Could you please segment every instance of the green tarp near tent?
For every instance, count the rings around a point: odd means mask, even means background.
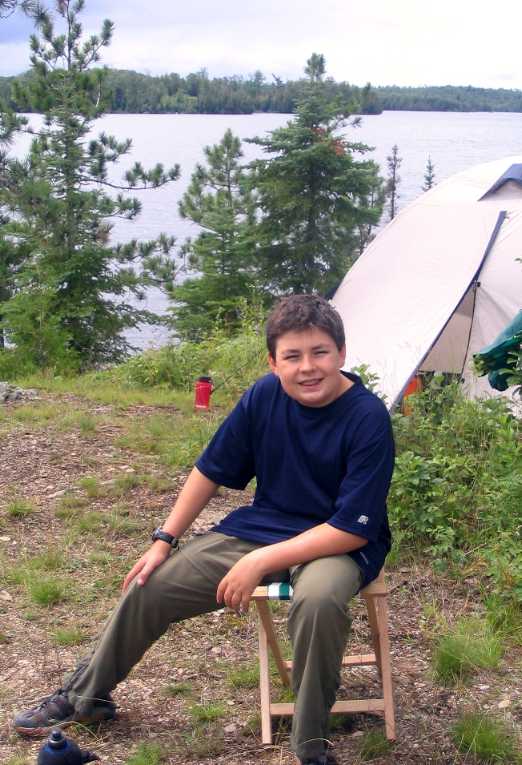
[[[493,342],[474,355],[475,362],[477,370],[480,375],[488,374],[488,380],[491,386],[497,390],[504,391],[509,387],[508,378],[510,374],[515,369],[516,358],[509,354],[520,352],[522,345],[522,309],[513,320],[496,338]]]

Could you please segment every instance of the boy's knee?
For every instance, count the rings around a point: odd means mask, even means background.
[[[335,593],[317,590],[314,592],[306,592],[294,594],[289,616],[290,622],[296,618],[302,619],[343,620],[347,618],[348,612],[347,604],[335,596]]]

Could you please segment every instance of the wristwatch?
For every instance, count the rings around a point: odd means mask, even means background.
[[[178,538],[166,532],[160,527],[157,527],[153,532],[151,537],[153,542],[154,541],[160,540],[169,544],[174,550],[178,548],[179,542]]]

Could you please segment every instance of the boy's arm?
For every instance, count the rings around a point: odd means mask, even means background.
[[[257,549],[246,555],[234,565],[220,583],[217,592],[217,601],[242,612],[247,609],[252,592],[267,574],[287,569],[292,566],[308,562],[315,559],[332,555],[340,555],[360,548],[367,544],[367,539],[338,529],[327,523],[323,523],[298,535],[291,539]]]
[[[197,468],[193,468],[178,497],[170,514],[162,526],[163,530],[176,537],[180,537],[189,527],[214,495],[219,486],[202,474]],[[123,592],[137,575],[138,585],[143,586],[154,569],[163,563],[169,556],[171,549],[169,544],[158,539],[151,546],[147,552],[140,558],[127,575],[123,584]]]

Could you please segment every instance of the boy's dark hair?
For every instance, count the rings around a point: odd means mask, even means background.
[[[323,298],[317,295],[302,294],[286,297],[280,300],[269,314],[266,325],[266,338],[268,350],[271,356],[275,358],[277,340],[284,334],[291,331],[298,332],[313,328],[321,330],[331,337],[339,351],[345,344],[345,335],[342,319],[336,310]]]

